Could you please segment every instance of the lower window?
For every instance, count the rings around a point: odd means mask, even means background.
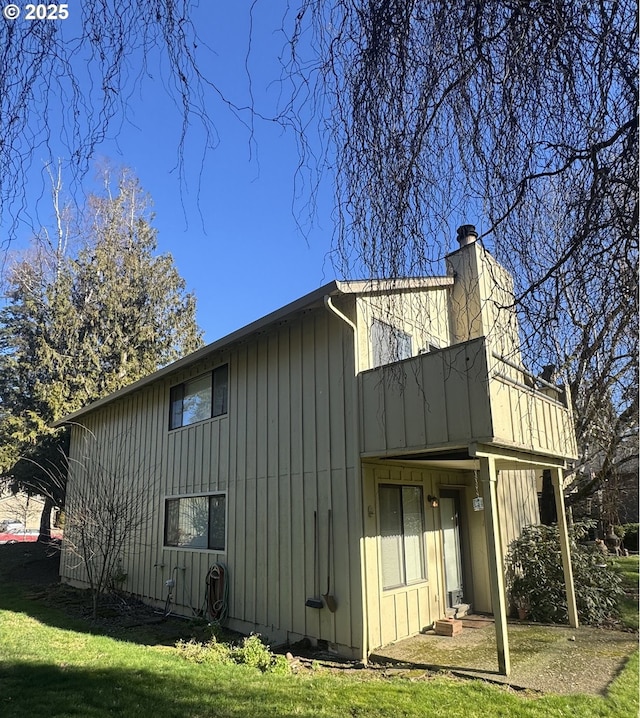
[[[226,494],[210,494],[208,495],[183,497],[166,499],[165,508],[165,546],[225,551],[226,523]]]
[[[379,490],[382,583],[384,590],[417,582],[426,579],[424,555],[424,520],[422,487],[412,486],[380,485]]]

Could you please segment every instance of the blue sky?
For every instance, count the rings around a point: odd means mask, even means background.
[[[327,256],[331,242],[331,186],[325,186],[314,227],[302,233],[296,225],[294,202],[294,175],[298,162],[295,137],[273,122],[255,121],[253,144],[247,129],[212,93],[208,107],[219,136],[219,145],[205,154],[203,129],[194,121],[186,137],[182,196],[177,160],[182,117],[165,89],[166,69],[158,56],[151,65],[152,79],[146,78],[129,99],[127,119],[112,128],[110,138],[97,149],[96,160],[130,167],[154,201],[160,252],[172,252],[179,271],[198,299],[198,320],[209,343],[333,279],[335,275]],[[249,1],[230,3],[206,2],[194,10],[194,21],[202,41],[201,66],[204,73],[214,79],[224,94],[240,106],[249,101],[249,82],[245,66],[249,34]],[[285,38],[277,32],[286,3],[258,3],[255,17],[252,47],[248,62],[254,97],[259,107],[271,112],[277,101],[278,87],[272,82],[282,72],[278,60]],[[46,221],[46,211],[39,210],[40,219]],[[130,74],[138,73],[133,61]]]

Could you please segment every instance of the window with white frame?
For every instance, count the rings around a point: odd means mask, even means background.
[[[207,549],[222,552],[226,550],[226,495],[221,493],[207,495],[167,498],[165,502],[165,546],[196,549]]]
[[[423,491],[421,486],[380,485],[378,490],[379,498],[382,585],[384,589],[396,588],[418,582],[426,579],[424,548],[424,524]]]
[[[226,414],[228,410],[228,365],[224,364],[212,371],[178,385],[171,388],[170,397],[170,410],[169,429],[175,429]]]
[[[372,348],[373,368],[411,357],[412,355],[412,336],[395,327],[378,320],[373,320],[371,327],[371,340]]]

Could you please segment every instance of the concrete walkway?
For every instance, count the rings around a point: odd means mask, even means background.
[[[446,671],[461,676],[494,682],[517,688],[560,694],[604,694],[631,654],[638,649],[638,635],[633,633],[584,627],[576,629],[565,626],[550,626],[513,621],[508,627],[512,672],[508,678],[498,673],[495,630],[493,620],[478,616],[469,616],[462,620],[463,628],[461,633],[453,637],[437,636],[433,630],[375,650],[369,659],[373,662],[400,667]]]

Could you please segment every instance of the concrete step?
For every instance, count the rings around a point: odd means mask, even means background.
[[[452,607],[453,612],[453,617],[460,619],[469,614],[472,610],[471,604],[464,603],[460,603]]]

